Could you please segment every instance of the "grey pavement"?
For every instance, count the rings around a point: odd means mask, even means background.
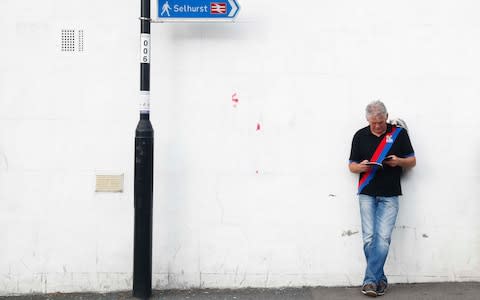
[[[361,294],[359,287],[306,287],[302,288],[262,289],[239,289],[235,290],[223,289],[204,289],[153,291],[153,295],[149,299],[156,299],[175,300],[182,299],[205,300],[235,299],[236,300],[259,299],[264,300],[291,299],[295,300],[318,299],[339,300],[346,299],[350,300],[361,299],[365,300],[372,299]],[[448,299],[480,299],[480,282],[464,282],[460,283],[433,283],[411,284],[398,284],[390,285],[386,294],[379,299],[391,300],[406,299],[413,300],[418,299],[424,300],[433,299],[437,300]],[[97,299],[106,300],[133,300],[138,298],[132,297],[131,291],[102,294],[86,293],[33,295],[11,296],[0,296],[0,299],[11,300],[91,300]]]

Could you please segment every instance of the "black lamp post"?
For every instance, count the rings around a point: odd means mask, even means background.
[[[133,296],[145,299],[150,297],[152,292],[152,221],[153,199],[153,128],[149,119],[150,111],[150,29],[151,22],[150,15],[150,0],[141,0],[141,44],[140,77],[140,119],[137,126],[135,136],[135,164],[134,187],[134,207],[135,211],[134,220],[134,256],[133,279]]]

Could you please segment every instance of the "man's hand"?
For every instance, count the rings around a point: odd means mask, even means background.
[[[399,166],[400,162],[400,158],[395,155],[389,155],[383,160],[383,164],[384,164],[390,167],[394,167]]]
[[[363,161],[359,163],[353,162],[350,163],[349,166],[350,171],[354,173],[361,173],[368,172],[371,168],[371,166],[365,164],[369,162],[368,160],[363,160]]]
[[[415,166],[416,165],[416,161],[415,157],[413,157],[401,158],[395,155],[389,155],[388,157],[384,159],[383,164],[384,164],[390,167],[395,167],[399,166],[403,168],[410,168]]]

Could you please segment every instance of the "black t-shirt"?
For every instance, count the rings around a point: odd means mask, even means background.
[[[402,167],[391,167],[384,165],[384,168],[378,168],[373,178],[360,193],[372,196],[397,196],[402,194],[400,180],[402,173]],[[378,146],[386,134],[390,134],[393,126],[388,123],[386,133],[378,137],[371,133],[369,126],[361,129],[356,132],[353,138],[350,158],[350,162],[355,162],[359,163],[364,160],[370,160]],[[409,138],[408,134],[405,129],[402,129],[394,142],[387,155],[394,155],[403,158],[414,156],[414,151]]]

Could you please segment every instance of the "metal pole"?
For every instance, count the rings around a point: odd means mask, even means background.
[[[152,292],[152,221],[153,199],[153,129],[149,119],[150,111],[150,0],[141,0],[141,24],[140,87],[140,119],[137,126],[135,136],[135,164],[134,187],[134,207],[135,211],[134,220],[134,256],[133,279],[133,297],[146,299],[150,297]]]

